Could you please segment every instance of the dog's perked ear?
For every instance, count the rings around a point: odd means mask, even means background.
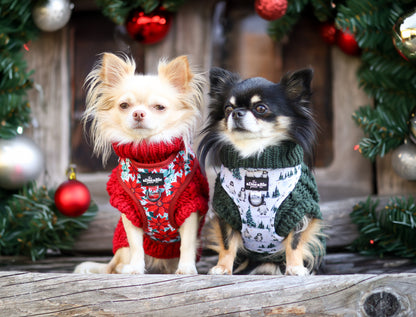
[[[189,62],[187,57],[183,55],[176,58],[168,63],[161,61],[158,66],[158,73],[160,77],[164,78],[182,93],[186,92],[189,88],[193,77],[194,76],[190,68]]]
[[[224,96],[224,93],[232,87],[241,80],[240,76],[237,74],[221,68],[219,67],[213,67],[210,71],[210,91],[209,93],[212,98],[216,98],[220,96]]]
[[[115,87],[116,85],[120,84],[122,79],[127,75],[134,75],[136,66],[133,60],[126,59],[126,61],[115,55],[111,53],[104,53],[102,57],[102,64],[101,68],[100,77],[103,82],[111,87]]]
[[[311,83],[313,75],[313,70],[309,68],[308,69],[304,69],[291,73],[284,75],[280,83],[284,88],[285,93],[287,98],[292,101],[299,102],[305,101],[308,102],[311,96]]]

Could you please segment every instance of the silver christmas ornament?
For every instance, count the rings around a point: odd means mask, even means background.
[[[396,173],[401,177],[408,180],[416,180],[416,145],[411,142],[405,141],[405,143],[393,151],[392,156],[392,166]]]
[[[8,140],[0,139],[0,187],[7,189],[18,189],[30,181],[35,180],[41,173],[44,167],[44,160],[42,152],[36,144],[30,139],[24,136],[18,136]]]
[[[397,50],[403,58],[409,61],[416,61],[416,9],[415,9],[405,14],[398,19],[396,23],[393,27],[393,42]]]
[[[70,18],[73,7],[69,0],[39,0],[35,5],[33,9],[33,18],[36,25],[40,29],[44,31],[51,32],[55,31],[60,29],[66,25]]]

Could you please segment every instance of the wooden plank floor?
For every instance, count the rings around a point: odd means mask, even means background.
[[[379,274],[402,273],[416,273],[416,264],[412,260],[400,258],[388,258],[368,257],[357,254],[344,252],[338,253],[330,253],[326,255],[318,272],[318,275],[334,275],[357,274]],[[33,262],[27,257],[0,256],[0,271],[21,271],[43,273],[72,273],[76,265],[84,261],[92,261],[106,263],[112,258],[109,256],[51,256],[44,259]],[[206,254],[202,256],[200,261],[197,264],[198,273],[202,275],[206,274],[211,267],[215,265],[218,258],[217,255]]]
[[[409,316],[416,311],[416,274],[412,273],[371,275],[372,274],[311,276],[305,277],[273,276],[226,276],[192,275],[187,276],[173,275],[90,275],[4,271],[0,275],[0,306],[1,316],[187,316],[299,316]]]
[[[199,275],[190,276],[168,275],[85,275],[71,274],[76,265],[84,261],[109,262],[110,256],[91,256],[92,253],[75,249],[73,254],[63,256],[49,255],[46,259],[33,262],[26,258],[0,256],[0,316],[161,316],[165,317],[176,316],[369,316],[416,316],[416,264],[409,259],[367,257],[345,252],[345,248],[357,235],[356,228],[350,223],[349,214],[357,199],[349,199],[342,202],[326,203],[321,206],[327,224],[328,252],[317,275],[305,277],[237,275],[231,276],[212,276],[205,274],[216,262],[218,256],[205,251],[197,266]],[[97,232],[105,232],[102,225],[97,226]],[[92,238],[83,241],[97,241]],[[111,245],[109,236],[107,243]],[[89,254],[80,256],[74,254]]]
[[[380,316],[411,316],[416,310],[416,264],[404,259],[386,259],[370,258],[348,253],[327,254],[319,274],[306,277],[238,275],[230,276],[211,276],[205,274],[216,261],[217,256],[207,255],[198,263],[199,275],[189,276],[151,274],[142,276],[132,275],[93,275],[70,274],[76,265],[84,260],[106,262],[111,257],[51,257],[34,263],[23,257],[0,257],[0,316],[201,316]]]

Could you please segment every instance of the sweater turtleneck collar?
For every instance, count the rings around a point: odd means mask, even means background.
[[[220,160],[225,167],[232,168],[237,168],[241,167],[246,168],[281,168],[299,165],[303,162],[303,150],[301,146],[291,142],[285,142],[277,146],[272,146],[268,147],[259,155],[246,158],[242,158],[234,148],[230,145],[225,145],[220,151]]]
[[[116,154],[121,158],[127,158],[135,160],[136,162],[148,164],[157,163],[167,160],[170,156],[177,153],[181,150],[185,150],[185,146],[181,138],[177,138],[169,142],[152,143],[148,143],[144,141],[137,144],[133,143],[123,144],[113,144],[113,148]]]

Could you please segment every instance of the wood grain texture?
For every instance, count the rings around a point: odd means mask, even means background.
[[[304,277],[232,276],[211,276],[147,275],[143,276],[121,275],[84,275],[44,273],[0,272],[0,303],[1,311],[4,316],[162,316],[271,316],[275,315],[288,316],[300,315],[311,316],[371,316],[371,309],[377,311],[383,304],[383,298],[376,303],[370,295],[390,294],[387,300],[396,302],[396,315],[405,316],[416,309],[416,274],[371,275],[315,276]]]
[[[374,193],[373,184],[373,172],[371,162],[363,157],[358,151],[354,151],[354,147],[359,141],[364,133],[356,125],[352,119],[352,113],[361,106],[372,103],[363,90],[358,87],[356,72],[361,64],[359,58],[346,55],[338,47],[333,47],[331,52],[332,56],[331,62],[332,62],[333,79],[332,83],[333,125],[334,159],[328,167],[315,169],[318,188],[322,199],[326,201],[334,201],[351,197],[369,195]]]
[[[31,130],[24,131],[31,135],[44,154],[45,160],[45,172],[40,178],[39,183],[46,183],[50,185],[60,184],[65,178],[65,172],[68,166],[69,152],[69,131],[70,119],[69,115],[70,103],[68,63],[68,29],[64,28],[55,32],[44,32],[37,40],[32,42],[29,51],[25,52],[25,57],[29,69],[35,70],[33,77],[35,89],[29,91],[28,96],[32,111],[32,125]]]

